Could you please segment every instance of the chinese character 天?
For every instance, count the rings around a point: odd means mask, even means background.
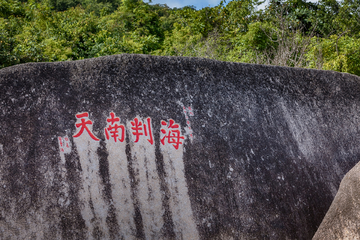
[[[85,113],[76,114],[76,118],[80,119],[81,121],[81,123],[77,123],[75,126],[80,129],[77,134],[73,135],[74,138],[76,138],[82,135],[84,131],[85,130],[93,140],[98,141],[100,140],[96,137],[94,135],[89,129],[87,125],[92,125],[93,123],[92,121],[88,119],[89,115],[87,112],[83,112]]]

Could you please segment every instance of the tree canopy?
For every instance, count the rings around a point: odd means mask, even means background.
[[[205,8],[198,10],[192,6],[172,9],[165,5],[145,3],[141,0],[0,0],[0,68],[26,62],[62,61],[82,59],[107,55],[125,53],[137,53],[157,55],[202,57],[228,61],[267,64],[295,67],[303,67],[339,71],[360,75],[360,0],[320,0],[317,4],[303,0],[272,0],[262,11],[256,8],[261,2],[257,0],[245,0],[221,1],[218,6]]]

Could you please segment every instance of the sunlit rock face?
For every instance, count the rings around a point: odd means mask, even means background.
[[[353,75],[322,71],[213,61],[204,59],[137,55],[118,55],[71,62],[22,64],[0,70],[0,239],[311,239],[320,224],[336,193],[342,178],[360,159],[360,79]]]
[[[312,240],[320,240],[325,239],[329,240],[348,239],[348,240],[355,239],[359,239],[360,235],[360,187],[360,163],[359,163],[349,171],[342,180],[337,194],[315,235]]]

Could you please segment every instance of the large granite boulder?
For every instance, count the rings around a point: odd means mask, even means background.
[[[319,228],[316,233],[313,239],[326,240],[332,240],[347,239],[349,240],[360,239],[360,163],[359,163],[347,173],[341,182],[338,192]]]
[[[33,63],[4,68],[0,72],[0,239],[311,239],[329,208],[342,178],[360,160],[360,78],[349,74],[312,70],[212,61],[204,59],[137,55],[120,55],[80,61],[51,63]]]

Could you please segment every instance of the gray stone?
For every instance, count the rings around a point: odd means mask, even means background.
[[[347,173],[341,182],[338,193],[336,194],[335,198],[323,220],[313,239],[323,239],[330,240],[347,239],[351,240],[360,238],[360,168],[360,163],[359,163]]]
[[[0,239],[311,239],[329,208],[342,178],[360,160],[360,78],[349,74],[314,70],[222,62],[196,58],[162,57],[125,54],[71,62],[45,63],[31,63],[0,69]],[[113,137],[116,129],[119,136]]]

